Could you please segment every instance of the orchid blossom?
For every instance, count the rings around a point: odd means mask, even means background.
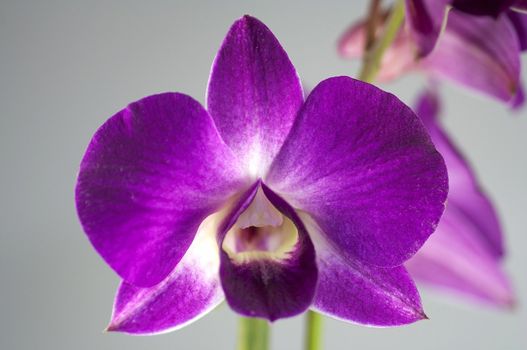
[[[451,6],[454,8],[472,15],[479,15],[497,17],[502,13],[512,7],[519,7],[524,6],[523,0],[451,0]],[[414,0],[406,0],[409,1],[416,1]],[[426,0],[420,0],[423,1],[428,1]]]
[[[420,71],[437,80],[448,80],[493,97],[510,104],[514,108],[523,104],[523,91],[520,80],[521,62],[520,55],[527,47],[527,14],[508,11],[496,18],[485,16],[473,16],[454,9],[450,10],[446,24],[439,39],[447,1],[434,1],[427,5],[428,12],[419,11],[415,4],[407,5],[406,28],[399,32],[394,42],[384,55],[378,77],[378,81],[389,81],[411,71]],[[339,53],[346,58],[363,57],[366,37],[366,21],[354,25],[344,33],[339,42]],[[428,13],[429,17],[422,14]]]
[[[419,56],[426,56],[432,51],[436,44],[440,35],[442,27],[447,18],[449,9],[452,8],[456,11],[475,16],[489,16],[496,19],[501,15],[505,13],[510,13],[514,11],[527,11],[527,1],[523,0],[405,0],[406,4],[406,16],[408,20],[408,26],[413,37],[417,45]]]
[[[113,115],[94,135],[82,161],[76,189],[77,210],[84,230],[95,249],[123,280],[116,297],[109,330],[138,334],[153,334],[177,329],[201,317],[225,299],[233,310],[242,315],[272,320],[293,316],[310,309],[347,321],[368,325],[391,326],[410,323],[425,318],[416,287],[402,264],[418,250],[434,230],[444,209],[448,183],[445,163],[433,145],[422,123],[412,110],[394,96],[366,83],[342,76],[321,81],[304,102],[300,80],[288,56],[270,30],[255,18],[246,16],[233,23],[214,61],[207,91],[207,108],[182,93],[166,93],[145,97]]]
[[[508,278],[503,270],[504,240],[497,214],[491,202],[482,190],[470,166],[442,129],[438,120],[439,102],[434,91],[429,90],[420,97],[416,110],[417,114],[421,117],[430,134],[435,145],[445,159],[449,176],[449,190],[448,201],[445,212],[434,234],[411,260],[405,264],[411,274],[417,281],[426,285],[501,307],[511,307],[514,303],[514,295]]]

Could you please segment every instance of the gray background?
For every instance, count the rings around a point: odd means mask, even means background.
[[[312,86],[329,75],[355,75],[357,64],[339,60],[335,52],[335,40],[345,27],[365,11],[367,1],[289,1],[217,1],[201,2],[151,1],[146,2],[1,1],[0,9],[0,349],[183,349],[198,348],[233,349],[237,318],[225,305],[182,331],[154,337],[138,337],[102,333],[110,314],[117,278],[92,249],[80,228],[74,208],[73,193],[77,168],[89,139],[99,125],[129,102],[146,95],[164,91],[181,91],[203,101],[211,62],[230,24],[245,13],[257,16],[271,28],[286,49],[304,81]],[[325,324],[325,349],[526,349],[527,313],[524,305],[527,288],[527,263],[525,225],[527,198],[525,157],[527,122],[525,110],[513,116],[499,103],[469,94],[452,86],[445,86],[446,124],[474,164],[483,182],[496,201],[507,233],[509,253],[507,267],[516,285],[520,304],[512,314],[476,307],[423,292],[425,308],[431,320],[398,329],[374,329],[327,320]],[[276,322],[272,329],[274,349],[299,349],[301,344],[302,317]],[[414,76],[384,87],[411,103],[422,81]]]

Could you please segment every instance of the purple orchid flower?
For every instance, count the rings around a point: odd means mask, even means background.
[[[420,71],[438,80],[448,80],[493,97],[509,104],[513,107],[520,107],[523,101],[523,96],[520,78],[521,62],[520,57],[521,51],[527,49],[527,15],[513,12],[509,12],[497,18],[473,16],[451,9],[446,27],[434,50],[425,57],[418,58],[415,53],[418,46],[413,31],[401,30],[394,43],[384,56],[378,78],[379,81],[389,81],[411,71]],[[361,57],[364,51],[365,23],[361,22],[351,27],[342,37],[339,43],[339,51],[344,57],[351,58]]]
[[[527,0],[515,0],[511,6],[511,10],[512,9],[516,11],[526,13],[527,11]]]
[[[432,140],[445,159],[449,175],[449,193],[447,207],[435,233],[417,253],[414,257],[405,264],[412,276],[419,282],[440,289],[466,296],[501,307],[511,307],[514,303],[514,297],[511,285],[502,268],[504,252],[503,234],[493,205],[480,187],[470,166],[442,129],[437,119],[439,104],[436,94],[430,90],[420,97],[416,110],[430,133]]]
[[[475,15],[496,17],[510,9],[523,12],[527,10],[527,0],[452,0],[451,3],[452,7],[469,14]]]
[[[423,125],[415,113],[394,96],[364,82],[345,77],[330,78],[317,85],[305,102],[299,78],[285,51],[268,28],[256,19],[246,15],[232,25],[213,63],[207,94],[207,110],[189,96],[178,93],[166,93],[143,98],[114,115],[95,133],[82,162],[76,190],[77,208],[84,230],[97,251],[122,279],[108,330],[139,334],[154,334],[179,328],[201,317],[225,299],[232,309],[243,315],[271,320],[297,315],[310,308],[333,317],[362,324],[388,326],[410,323],[425,318],[416,287],[402,264],[414,254],[434,230],[443,211],[448,183],[444,160],[435,149]]]
[[[439,38],[444,23],[447,19],[449,9],[452,8],[463,13],[475,16],[489,16],[495,19],[504,13],[509,13],[515,11],[527,11],[527,0],[406,0],[406,15],[408,19],[407,24],[410,32],[416,44],[418,56],[423,57],[431,53],[435,46]]]
[[[406,0],[405,3],[407,25],[410,34],[415,43],[416,51],[418,57],[423,57],[428,55],[435,47],[443,27],[443,23],[447,18],[449,7],[451,0]]]
[[[503,12],[510,8],[517,1],[513,0],[451,0],[452,7],[459,10],[472,15],[487,16],[497,17]]]

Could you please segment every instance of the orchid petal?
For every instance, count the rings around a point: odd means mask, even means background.
[[[127,282],[144,287],[152,286],[162,281],[174,268],[189,247],[201,222],[241,186],[241,172],[232,153],[222,141],[210,116],[196,101],[187,96],[176,93],[167,93],[148,97],[131,104],[108,120],[95,134],[82,161],[76,189],[76,201],[79,216],[85,231],[94,247],[112,268]]]
[[[524,83],[520,83],[520,85],[516,94],[511,102],[511,107],[513,110],[517,110],[523,107],[525,102],[525,94],[523,84]]]
[[[472,16],[452,10],[443,36],[434,52],[422,60],[421,67],[433,76],[445,78],[495,97],[506,102],[511,100],[515,95],[518,88],[520,71],[519,42],[513,26],[507,16],[501,16],[497,19]]]
[[[220,274],[223,288],[227,301],[232,309],[245,316],[263,318],[273,321],[280,318],[289,317],[302,313],[311,305],[314,296],[317,279],[317,271],[314,248],[304,226],[293,209],[284,201],[263,184],[261,184],[261,190],[272,205],[294,224],[298,233],[298,239],[292,250],[285,257],[277,259],[267,258],[258,258],[247,261],[238,261],[222,249],[221,254]],[[242,214],[256,197],[260,184],[256,184],[240,202],[238,206],[227,219],[225,227],[221,230],[219,238],[222,246],[227,233]]]
[[[441,128],[437,117],[439,113],[439,102],[436,95],[432,91],[428,91],[421,96],[417,105],[416,112],[422,119],[429,132],[432,139],[437,149],[442,155],[446,164],[449,176],[449,188],[448,203],[459,203],[463,211],[463,215],[479,230],[477,234],[490,253],[494,256],[499,257],[504,254],[503,240],[503,236],[497,215],[490,201],[480,188],[475,175],[469,164],[464,157],[455,146]]]
[[[449,173],[449,198],[446,210],[435,233],[406,265],[413,277],[422,282],[440,288],[462,293],[501,306],[510,305],[514,302],[510,283],[499,265],[504,252],[503,237],[497,216],[491,203],[481,190],[474,174],[469,165],[441,128],[437,117],[439,112],[439,100],[433,91],[426,91],[420,98],[416,110],[423,120],[429,131],[433,141],[439,151],[443,154]]]
[[[213,214],[202,222],[194,240],[182,259],[171,273],[161,283],[149,288],[140,288],[125,282],[121,284],[116,298],[111,322],[107,330],[123,332],[134,334],[154,334],[163,333],[181,328],[203,316],[216,307],[224,298],[219,278],[219,253],[216,238],[216,234],[219,222],[217,215]]]
[[[475,15],[479,16],[483,15],[490,16],[497,18],[500,14],[508,9],[514,2],[514,0],[453,0],[452,5],[455,9],[459,10],[471,15]]]
[[[363,262],[384,267],[398,266],[414,254],[434,230],[443,211],[447,192],[447,173],[442,157],[435,149],[424,127],[417,116],[396,97],[369,84],[346,77],[335,77],[321,82],[310,94],[293,127],[289,136],[273,164],[265,182],[276,192],[296,208],[306,211],[317,222],[333,244],[349,257],[359,259]]]
[[[512,6],[512,8],[513,10],[525,13],[527,13],[527,0],[515,0]]]
[[[299,78],[286,53],[271,31],[261,21],[249,16],[244,16],[233,24],[218,53],[212,69],[208,89],[207,100],[208,110],[213,118],[222,137],[240,159],[250,174],[256,178],[263,175],[288,134],[297,112],[303,102],[303,93]]]
[[[367,29],[366,31],[367,24],[367,20],[362,20],[352,24],[350,27],[349,26],[346,30],[341,36],[338,41],[337,46],[338,53],[343,57],[352,59],[361,58],[365,52]]]
[[[418,56],[422,57],[427,55],[433,50],[437,43],[440,35],[442,27],[447,15],[447,6],[450,0],[406,0],[406,17],[409,30],[418,48]]]
[[[393,42],[386,50],[383,56],[376,79],[377,81],[386,82],[392,80],[409,71],[416,67],[415,45],[411,38],[410,34],[405,31],[399,31],[396,36]],[[346,58],[360,58],[364,53],[366,38],[366,29],[367,23],[365,20],[356,23],[349,27],[339,40],[338,45],[338,50],[341,55]]]
[[[319,280],[315,297],[312,308],[316,311],[341,320],[365,325],[378,326],[394,326],[412,323],[426,318],[422,308],[420,297],[414,283],[404,267],[383,268],[368,266],[340,254],[338,249],[334,249],[314,221],[304,214],[300,217],[305,224],[315,245],[317,256],[317,263],[319,270]]]
[[[485,302],[504,307],[511,307],[514,303],[514,297],[509,280],[501,268],[498,260],[493,252],[488,250],[488,246],[481,236],[480,226],[464,213],[464,208],[455,202],[449,201],[444,215],[436,231],[417,254],[405,264],[411,275],[419,282],[440,289],[465,295]]]
[[[527,51],[527,14],[523,13],[513,12],[515,11],[508,11],[507,15],[509,19],[512,23],[514,27],[520,43],[520,47],[522,51]]]

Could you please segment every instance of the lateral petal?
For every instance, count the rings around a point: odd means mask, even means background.
[[[515,29],[518,38],[520,43],[520,47],[521,51],[527,51],[527,13],[521,13],[512,11],[508,11],[507,15],[509,19],[512,23]]]
[[[444,78],[507,102],[511,101],[517,93],[519,87],[520,67],[520,50],[518,38],[514,27],[506,15],[496,18],[471,16],[458,11],[452,10],[449,15],[449,19],[445,31],[434,52],[422,60],[420,66],[433,76]]]
[[[177,93],[166,93],[148,97],[131,104],[108,120],[95,134],[89,145],[81,165],[76,190],[76,201],[78,214],[86,234],[97,251],[124,280],[132,284],[145,287],[152,286],[162,281],[174,268],[189,247],[200,224],[206,217],[218,209],[223,202],[240,188],[244,180],[236,159],[230,150],[222,141],[208,113],[193,98]]]
[[[134,286],[126,282],[122,282],[115,299],[114,309],[108,331],[115,331],[141,335],[146,335],[163,333],[181,328],[203,316],[216,307],[224,298],[219,278],[219,254],[216,236],[219,223],[217,214],[212,214],[202,223],[191,246],[173,271],[161,282],[153,287],[143,288]]]
[[[421,57],[427,56],[433,50],[437,43],[440,35],[442,27],[447,15],[447,6],[450,0],[406,0],[406,11],[407,25],[412,36],[418,48],[418,56]]]
[[[304,214],[300,216],[306,226],[315,245],[317,254],[317,262],[319,269],[319,280],[312,308],[321,313],[344,321],[373,326],[396,326],[412,323],[426,318],[421,303],[420,297],[414,283],[404,267],[382,268],[365,265],[346,256],[341,255],[338,249],[334,249],[326,238],[327,234],[323,234],[313,220]]]
[[[442,157],[435,149],[421,121],[410,109],[394,96],[366,83],[346,77],[337,77],[324,80],[312,91],[298,117],[289,136],[273,164],[265,182],[295,208],[305,211],[312,216],[329,238],[344,254],[370,264],[385,267],[398,266],[414,254],[434,230],[443,211],[447,192],[447,173]]]

